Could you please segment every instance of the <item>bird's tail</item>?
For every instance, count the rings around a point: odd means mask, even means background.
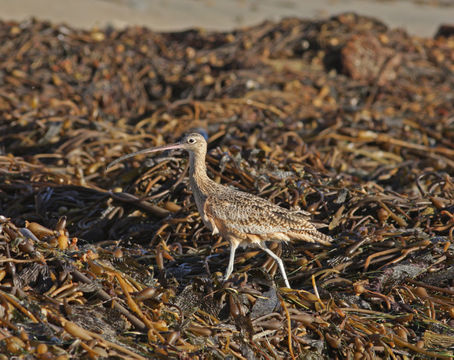
[[[329,236],[322,233],[315,229],[311,229],[309,230],[305,230],[297,232],[292,234],[292,238],[314,243],[315,242],[320,243],[327,246],[330,246],[333,239]]]

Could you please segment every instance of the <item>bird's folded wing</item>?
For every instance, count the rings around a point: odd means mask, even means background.
[[[237,191],[208,197],[205,206],[206,215],[211,218],[217,223],[222,223],[222,227],[226,229],[231,229],[242,233],[262,235],[276,233],[299,231],[312,231],[317,229],[303,215],[280,207],[268,201],[250,194]]]

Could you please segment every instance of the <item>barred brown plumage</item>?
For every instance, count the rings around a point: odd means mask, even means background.
[[[282,260],[266,246],[266,241],[280,241],[301,240],[329,245],[332,240],[329,236],[319,232],[306,216],[298,212],[283,208],[257,196],[240,191],[217,183],[209,178],[206,171],[205,159],[207,150],[207,143],[203,136],[195,132],[184,137],[182,141],[175,144],[146,149],[120,157],[108,165],[108,168],[125,159],[141,154],[174,149],[185,149],[189,154],[190,160],[189,173],[190,185],[198,210],[205,225],[215,234],[219,234],[225,239],[229,241],[231,247],[229,261],[225,276],[226,281],[233,271],[235,252],[239,245],[254,245],[259,247],[269,254],[278,264],[286,286],[290,287]]]

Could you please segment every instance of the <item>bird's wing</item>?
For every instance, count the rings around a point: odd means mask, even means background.
[[[213,218],[217,223],[221,223],[223,228],[232,230],[247,234],[266,235],[270,234],[287,233],[306,231],[310,232],[314,231],[317,232],[316,228],[307,220],[307,217],[297,212],[287,210],[257,196],[234,190],[223,193],[214,195],[208,197],[206,203],[206,211],[207,215]]]

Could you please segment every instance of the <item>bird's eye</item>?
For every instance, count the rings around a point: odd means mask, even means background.
[[[188,141],[188,143],[193,144],[197,141],[193,138],[189,138]]]

